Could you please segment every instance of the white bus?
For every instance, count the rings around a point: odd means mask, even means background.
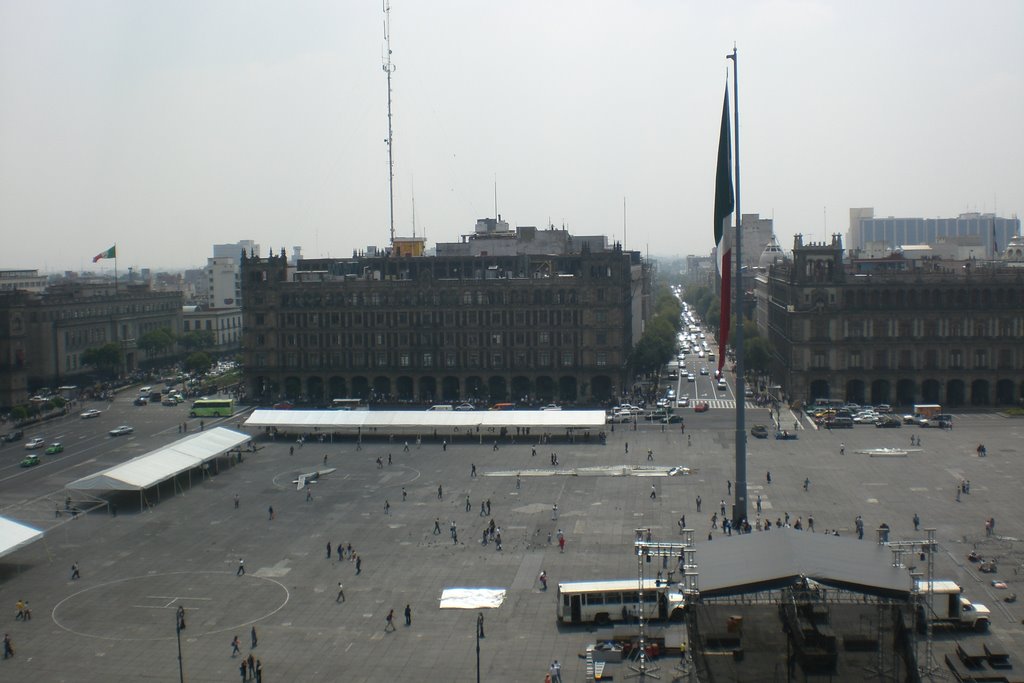
[[[636,579],[619,580],[567,582],[557,584],[556,607],[557,619],[562,623],[577,624],[594,622],[600,624],[635,619],[639,614],[638,583]],[[654,579],[645,579],[643,597],[645,619],[682,619],[685,604],[684,598],[677,586],[662,582],[659,586]]]

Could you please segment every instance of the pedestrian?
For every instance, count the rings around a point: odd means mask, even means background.
[[[531,450],[531,457],[535,457],[536,455],[536,447],[532,447]]]
[[[403,450],[403,452],[409,452],[409,443],[407,439],[404,443]]]
[[[470,497],[468,495],[466,496],[465,511],[468,513],[471,509]],[[483,502],[481,502],[481,513],[483,509]]]
[[[479,515],[480,517],[486,516],[486,511],[485,502],[481,500]]]
[[[262,666],[261,662],[258,658],[256,661],[256,683],[262,683]]]
[[[757,494],[756,505],[756,509],[759,514],[762,510],[762,504],[761,495]]]
[[[361,573],[361,556],[356,555],[356,561],[355,559],[356,565],[356,575],[360,575]]]
[[[343,589],[343,585],[340,581],[338,584],[338,592],[336,598],[336,602],[345,602],[346,600]]]
[[[650,499],[655,501],[656,497],[656,490],[655,485],[651,484]]]
[[[247,659],[248,668],[250,677],[250,679],[255,679],[255,661],[254,657],[251,652]]]
[[[238,567],[236,572],[236,576],[242,576],[246,574],[244,563],[244,558],[239,559]]]
[[[516,488],[518,491],[521,487],[521,473],[517,473],[516,478]]]
[[[490,499],[486,499],[486,505],[487,515],[489,516],[491,513],[491,504]]]
[[[770,471],[767,471],[766,478],[767,483],[770,484],[772,483],[772,476]]]
[[[731,495],[732,489],[732,484],[731,480],[727,480],[727,495]]]
[[[844,455],[845,453],[845,443],[841,443],[840,446],[840,455]]]
[[[7,659],[14,656],[14,651],[12,643],[9,634],[5,633],[3,642],[4,650],[3,659]]]
[[[561,670],[561,666],[558,660],[555,660],[553,664],[553,673],[554,671],[553,679],[553,683],[562,683]]]
[[[330,542],[328,541],[326,545],[326,555],[327,559],[331,559],[332,555],[332,547]]]
[[[805,478],[803,485],[803,488],[805,492],[809,490],[810,481],[809,478]]]
[[[559,537],[558,544],[560,549],[560,553],[564,553],[565,542],[566,543],[564,535],[560,534],[559,533]]]
[[[411,626],[411,607],[408,603],[404,610],[405,623],[406,627]]]
[[[407,493],[405,487],[402,487],[402,501],[405,502],[407,498]]]
[[[292,456],[294,455],[294,446],[290,446],[289,451],[289,455]]]
[[[724,518],[725,514],[726,507],[724,499],[720,499],[720,510],[722,517],[723,515]]]
[[[498,451],[499,449],[498,443],[496,439],[493,444],[493,451]]]
[[[447,447],[447,441],[445,440],[443,440],[442,444],[442,448],[446,453]]]
[[[392,455],[389,451],[388,456],[388,465],[391,466],[392,464]]]
[[[913,517],[913,522],[915,531],[919,530],[920,520],[920,519],[916,511]]]
[[[477,623],[477,632],[478,638],[485,638],[484,631],[484,618],[482,612],[478,612]]]
[[[234,507],[235,509],[239,509],[240,500],[239,499],[239,495],[236,493],[234,496]]]
[[[475,478],[477,476],[477,472],[475,464],[471,463],[471,478]]]
[[[243,683],[248,680],[248,675],[247,662],[244,657],[241,661],[239,668],[241,679]]]
[[[71,569],[71,574],[70,576],[71,580],[76,580],[80,578],[80,574],[79,567],[77,561],[72,564]]]
[[[559,512],[558,511],[558,504],[554,503],[552,510],[552,515],[551,519],[553,520],[557,520]]]
[[[441,532],[439,524],[439,518],[437,517],[436,516],[434,526],[433,535],[439,535]]]
[[[691,446],[692,444],[692,435],[688,434],[687,436],[687,440],[688,446]]]
[[[443,496],[443,492],[442,485],[438,484],[437,494],[437,498],[441,500]]]
[[[629,448],[628,442],[625,442],[624,450],[625,454],[627,454],[628,456]]]
[[[386,624],[384,630],[385,633],[396,630],[393,621],[394,617],[393,610],[391,608],[386,616]]]
[[[273,520],[275,517],[273,506],[272,505],[268,507],[268,520]]]
[[[538,579],[542,586],[542,590],[545,591],[547,590],[547,578],[546,571],[542,570],[539,575]]]
[[[696,500],[696,502],[697,512],[701,512],[702,499],[700,495],[697,495]]]
[[[384,508],[385,514],[386,515],[390,515],[390,505],[389,500],[386,499]]]
[[[232,650],[231,655],[232,658],[239,654],[240,654],[240,643],[239,636],[235,635],[231,642],[231,646]]]
[[[653,450],[649,448],[647,452],[647,459],[648,461],[652,461],[654,460],[653,455]]]
[[[686,527],[686,522],[685,513],[684,516],[683,514],[678,522],[678,526],[681,534]]]
[[[183,606],[179,606],[176,613],[177,619],[177,626],[179,631],[185,630],[186,626],[185,619],[185,611]]]

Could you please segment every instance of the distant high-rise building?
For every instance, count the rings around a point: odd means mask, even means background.
[[[210,310],[227,309],[236,309],[241,307],[240,267],[243,252],[249,257],[260,257],[260,246],[251,240],[243,240],[236,243],[213,245],[213,257],[208,260],[201,285],[197,290],[197,299],[200,304]]]
[[[972,255],[977,259],[994,258],[1009,243],[1010,239],[1020,234],[1021,223],[1019,218],[998,217],[992,213],[965,213],[953,218],[875,218],[873,208],[850,208],[850,221],[846,244],[847,248],[854,252],[877,252],[881,249],[891,251],[907,245],[934,244],[972,238],[977,239],[979,253]]]

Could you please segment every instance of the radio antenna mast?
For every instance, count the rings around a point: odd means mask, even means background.
[[[394,213],[394,190],[393,186],[394,180],[392,113],[392,99],[391,76],[396,67],[392,64],[391,57],[392,52],[390,46],[390,0],[385,0],[383,8],[384,14],[384,35],[386,52],[382,69],[387,75],[387,98],[388,136],[386,142],[388,154],[389,186],[390,234],[390,238],[392,245],[395,238]]]

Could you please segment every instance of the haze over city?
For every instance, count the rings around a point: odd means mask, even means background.
[[[970,210],[1018,216],[1024,206],[1024,132],[1015,123],[1024,107],[1024,4],[1017,2],[831,2],[772,0],[745,3],[619,2],[516,3],[394,0],[391,5],[396,234],[426,236],[429,243],[455,240],[496,209],[511,225],[564,226],[576,234],[601,234],[656,256],[710,251],[715,158],[723,87],[732,80],[725,54],[739,47],[743,212],[774,216],[777,239],[788,249],[796,232],[818,239],[847,228],[850,207],[873,206],[878,216],[953,216]],[[338,256],[388,241],[387,101],[381,2],[0,2],[0,225],[6,238],[0,268],[113,269],[110,261],[92,266],[91,257],[117,243],[119,267],[183,268],[205,262],[212,244],[251,239],[267,250],[301,245],[305,256]]]

